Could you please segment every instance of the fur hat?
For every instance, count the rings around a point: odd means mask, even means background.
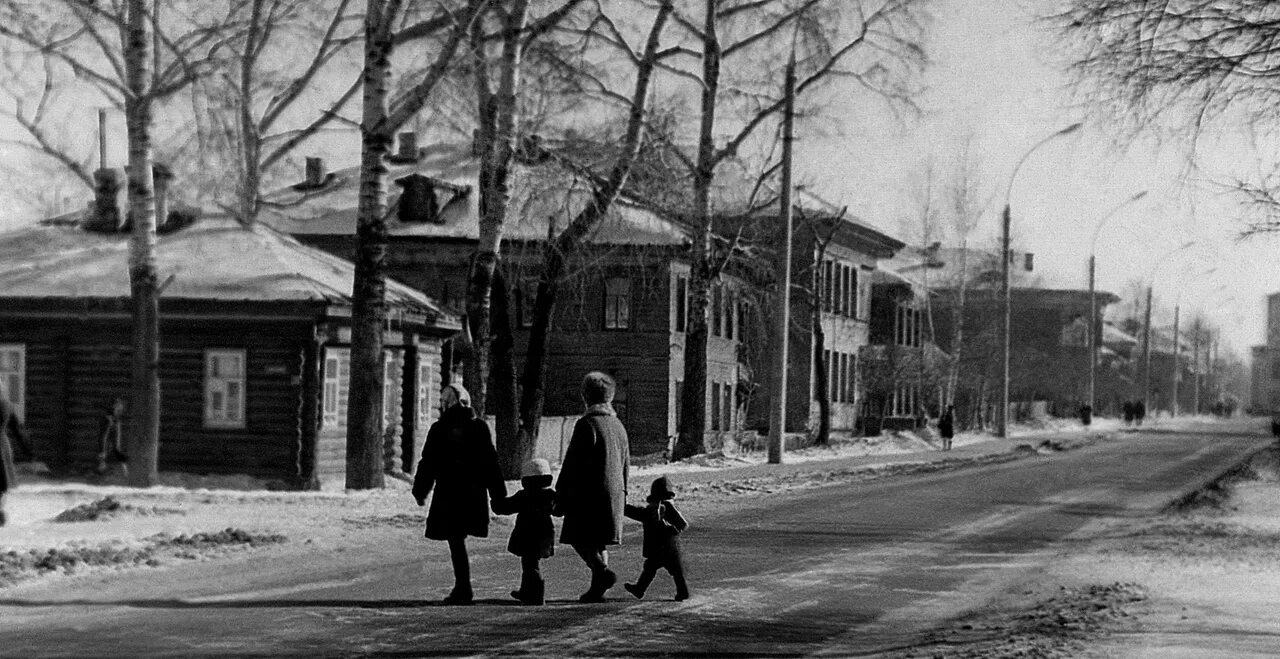
[[[668,477],[662,476],[653,481],[648,499],[650,501],[656,501],[674,499],[676,495],[670,484]]]
[[[550,465],[548,461],[540,458],[530,460],[525,465],[522,472],[522,478],[542,476],[549,476],[552,474]]]

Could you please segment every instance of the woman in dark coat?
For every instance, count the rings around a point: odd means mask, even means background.
[[[526,604],[540,605],[544,603],[545,584],[540,571],[540,560],[554,556],[554,527],[552,516],[556,494],[552,486],[552,476],[549,463],[544,459],[534,459],[526,465],[521,478],[522,489],[504,499],[494,499],[492,503],[495,514],[516,514],[514,527],[507,547],[509,552],[521,557],[522,575],[520,589],[511,592],[514,598]]]
[[[441,416],[429,429],[412,490],[418,505],[422,506],[434,487],[434,494],[427,519],[425,535],[428,539],[448,541],[456,584],[444,601],[450,604],[470,604],[473,598],[465,540],[466,536],[487,537],[490,517],[489,499],[499,500],[506,497],[505,485],[487,424],[476,416],[470,405],[469,395],[461,385],[451,384],[441,391]]]
[[[952,440],[954,436],[954,405],[948,405],[945,410],[939,418],[938,425],[939,433],[943,441],[943,450],[951,450]]]
[[[593,372],[584,377],[581,394],[588,411],[577,422],[568,445],[557,482],[557,512],[564,517],[560,543],[571,545],[592,572],[590,588],[578,599],[583,602],[602,602],[606,591],[617,582],[616,574],[608,568],[607,546],[619,544],[621,540],[629,462],[629,444],[626,431],[611,405],[615,390],[613,379],[605,373]]]

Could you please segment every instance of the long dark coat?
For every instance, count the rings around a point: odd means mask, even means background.
[[[494,511],[499,514],[516,514],[516,520],[507,548],[510,553],[523,557],[549,558],[553,556],[555,539],[552,515],[556,492],[550,486],[550,475],[524,479],[524,488],[504,499],[495,499],[492,504]],[[546,482],[536,482],[531,485],[528,481],[542,477]]]
[[[488,428],[484,421],[476,418],[471,407],[456,405],[444,412],[429,430],[415,478],[413,492],[415,499],[424,500],[434,487],[435,492],[427,517],[425,537],[437,540],[468,536],[487,537],[490,517],[489,497],[500,499],[506,496],[505,485]]]
[[[0,396],[0,493],[4,493],[16,485],[15,454],[10,440],[16,441],[30,455],[31,450],[15,410],[4,398]]]
[[[670,500],[650,501],[648,506],[642,507],[628,504],[625,508],[626,516],[642,523],[643,529],[643,557],[660,560],[664,563],[681,560],[681,550],[678,535],[688,528],[688,524]]]
[[[564,517],[560,543],[596,547],[619,544],[621,540],[629,463],[629,444],[626,430],[609,405],[595,405],[577,421],[566,452],[556,486],[557,494],[557,509]]]
[[[952,412],[948,411],[944,411],[939,418],[938,427],[939,433],[941,437],[949,439],[953,438],[954,434],[954,416]]]

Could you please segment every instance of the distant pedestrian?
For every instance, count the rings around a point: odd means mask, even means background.
[[[545,600],[545,582],[540,573],[540,560],[553,557],[555,540],[552,516],[556,493],[552,486],[552,474],[548,461],[543,459],[533,459],[524,467],[521,481],[522,489],[503,499],[495,499],[492,503],[495,514],[516,514],[514,527],[507,547],[509,552],[521,558],[522,575],[519,589],[511,592],[514,598],[526,604],[541,605]]]
[[[952,442],[954,435],[954,405],[948,404],[940,416],[938,422],[938,427],[939,433],[942,439],[943,451],[949,451],[952,447]]]
[[[1133,402],[1129,400],[1125,400],[1122,404],[1123,422],[1124,420],[1125,425],[1130,425],[1134,422],[1135,410]]]
[[[1134,401],[1134,418],[1136,425],[1141,426],[1146,414],[1146,407],[1145,402],[1141,400]]]
[[[127,457],[122,445],[122,429],[124,421],[125,405],[123,398],[117,397],[104,410],[100,440],[100,450],[96,457],[95,473],[102,475],[107,474],[111,464],[119,464],[123,466],[127,461]]]
[[[645,559],[641,573],[635,583],[624,584],[624,588],[638,598],[643,598],[647,589],[656,575],[658,569],[666,569],[673,579],[676,587],[675,601],[681,601],[689,599],[689,590],[685,578],[683,558],[679,535],[688,528],[688,524],[673,503],[675,495],[666,476],[657,478],[652,484],[646,507],[642,507],[628,504],[625,509],[627,517],[640,521],[643,526],[643,555]]]
[[[617,582],[616,574],[608,568],[607,546],[620,544],[629,464],[629,444],[626,430],[611,406],[615,391],[615,383],[609,375],[592,371],[582,381],[581,394],[587,411],[577,422],[567,448],[557,483],[557,512],[564,517],[560,541],[573,547],[592,572],[590,586],[578,599],[582,602],[603,602],[605,593]]]
[[[426,524],[425,538],[448,542],[455,579],[454,588],[443,601],[448,604],[470,604],[473,600],[469,561],[465,543],[466,536],[487,537],[490,517],[490,499],[499,500],[506,496],[505,484],[487,424],[471,409],[469,393],[461,385],[450,384],[441,391],[441,416],[429,429],[412,490],[413,495],[419,506],[423,506],[428,495],[435,489]]]
[[[5,502],[7,491],[16,485],[15,453],[9,439],[17,443],[29,458],[34,454],[16,410],[8,400],[0,388],[0,526],[6,525],[7,521]]]

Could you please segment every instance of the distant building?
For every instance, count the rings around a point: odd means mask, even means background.
[[[1267,345],[1258,345],[1251,347],[1250,412],[1254,414],[1269,414],[1273,408],[1270,397],[1272,364],[1271,353]]]

